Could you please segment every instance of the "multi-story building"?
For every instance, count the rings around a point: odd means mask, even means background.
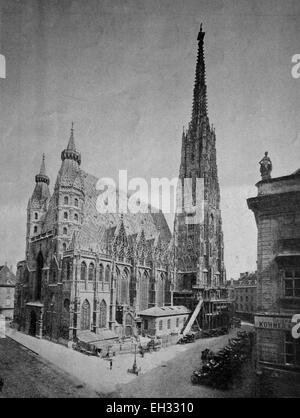
[[[181,161],[179,173],[178,201],[174,232],[175,250],[176,279],[174,297],[174,303],[194,309],[200,299],[204,300],[198,318],[202,328],[213,328],[228,324],[229,320],[230,303],[226,283],[226,273],[224,263],[224,249],[221,212],[220,207],[220,191],[218,179],[216,156],[216,137],[215,128],[210,124],[207,109],[207,91],[205,73],[204,42],[205,33],[201,25],[198,37],[198,51],[193,98],[192,116],[188,128],[183,132],[182,141]]]
[[[11,268],[8,267],[6,263],[4,264],[6,265],[0,266],[0,315],[2,314],[5,319],[13,319],[14,307],[14,297],[16,281],[16,277]]]
[[[272,396],[300,396],[300,337],[292,331],[296,324],[294,315],[300,313],[300,170],[290,175],[274,178],[270,176],[272,165],[266,152],[261,168],[262,180],[256,184],[258,191],[257,196],[248,199],[248,206],[254,213],[258,231],[257,260],[257,307],[255,316],[257,372],[262,383],[267,386]]]
[[[234,311],[235,315],[243,319],[253,321],[254,317],[254,313],[256,310],[256,296],[257,278],[256,273],[245,272],[240,274],[240,278],[237,280],[231,280],[231,286],[233,291],[233,295]]]

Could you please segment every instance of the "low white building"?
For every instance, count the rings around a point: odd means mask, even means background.
[[[141,319],[141,329],[142,335],[160,336],[173,334],[176,333],[180,333],[187,321],[190,315],[190,310],[183,306],[167,306],[163,307],[152,307],[142,311],[138,313]]]

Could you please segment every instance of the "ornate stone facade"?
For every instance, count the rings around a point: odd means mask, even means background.
[[[46,174],[44,156],[40,172],[35,178],[36,184],[33,194],[28,203],[27,214],[26,259],[18,264],[17,274],[18,278],[15,319],[21,330],[34,335],[47,337],[56,340],[69,340],[77,336],[78,331],[89,330],[97,333],[106,328],[112,329],[119,335],[131,335],[135,330],[138,311],[153,306],[171,305],[174,278],[171,234],[162,212],[132,215],[102,214],[96,210],[96,178],[86,173],[80,168],[81,157],[75,146],[73,127],[67,148],[61,154],[62,162],[52,196],[49,190],[49,179]]]
[[[192,307],[196,298],[203,297],[207,300],[223,299],[225,304],[227,299],[226,280],[226,275],[224,263],[224,250],[221,213],[220,208],[220,192],[218,178],[216,156],[216,136],[214,127],[210,124],[207,112],[207,92],[205,76],[204,43],[204,33],[201,25],[198,37],[198,52],[193,99],[192,117],[187,130],[183,130],[182,141],[181,162],[179,175],[180,181],[180,194],[182,198],[179,202],[180,207],[175,219],[175,230],[174,234],[176,253],[176,288],[175,301],[179,304],[188,304]],[[214,306],[207,305],[206,309],[209,314],[215,312]],[[187,186],[186,179],[191,179],[191,187]]]

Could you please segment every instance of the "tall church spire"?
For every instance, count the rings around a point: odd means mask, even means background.
[[[66,149],[62,151],[61,156],[62,161],[66,160],[67,159],[76,161],[80,166],[81,161],[81,157],[80,153],[76,150],[74,136],[74,124],[72,121],[71,130],[69,141]]]
[[[191,123],[196,127],[202,118],[207,116],[207,92],[205,74],[205,69],[204,46],[204,39],[205,33],[202,29],[202,22],[200,28],[197,39],[198,43],[198,51],[196,68],[194,89],[193,96],[193,100],[192,119]]]

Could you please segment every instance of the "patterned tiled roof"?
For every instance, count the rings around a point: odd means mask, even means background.
[[[80,169],[78,164],[75,161],[66,159],[63,162],[57,178],[56,186],[81,188],[84,194],[85,198],[83,222],[80,229],[73,237],[69,248],[76,248],[103,253],[107,253],[107,230],[113,231],[114,234],[118,232],[118,226],[120,223],[121,214],[117,213],[100,213],[97,209],[97,200],[99,192],[96,188],[97,178]],[[171,239],[171,234],[165,218],[162,212],[154,213],[140,213],[134,214],[128,213],[123,215],[124,228],[127,236],[131,236],[138,237],[143,229],[146,240],[157,240],[159,235],[165,246]],[[53,195],[46,215],[43,230],[45,232],[52,229],[55,221],[55,200]]]
[[[163,316],[172,316],[185,314],[189,314],[190,310],[184,306],[166,306],[164,307],[155,307],[149,308],[138,313],[141,316],[162,317]]]

